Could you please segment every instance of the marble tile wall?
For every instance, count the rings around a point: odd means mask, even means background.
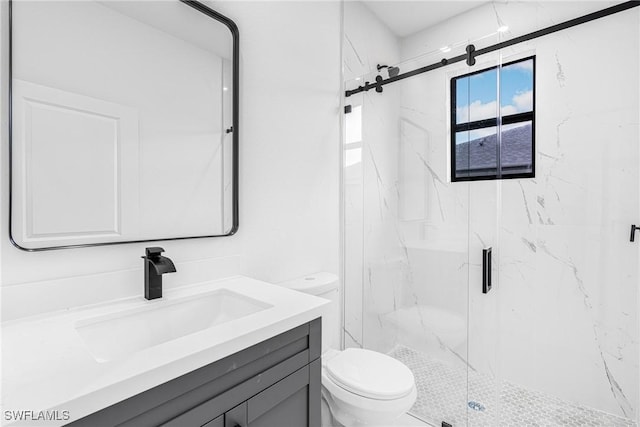
[[[440,358],[521,386],[619,416],[637,420],[639,410],[638,249],[628,241],[628,225],[639,222],[639,89],[640,13],[629,11],[512,47],[478,59],[477,69],[536,54],[536,178],[451,184],[449,171],[448,90],[450,77],[468,72],[466,65],[454,65],[389,86],[381,96],[372,91],[363,96],[363,151],[372,158],[363,157],[361,280],[347,280],[346,289],[358,288],[364,302],[357,343],[386,352],[396,343],[416,346]],[[444,54],[423,55],[445,45],[471,41],[481,47],[605,7],[607,2],[490,3],[417,34],[398,40],[401,54],[398,58],[402,70],[435,62]],[[481,294],[481,249],[488,246],[494,249],[494,289],[488,295]],[[456,335],[442,328],[442,318],[447,325],[463,322],[468,342],[450,338]],[[345,35],[364,30],[356,22],[345,21]],[[505,35],[494,34],[498,24],[511,27]],[[357,53],[374,49],[364,44]],[[399,102],[397,116],[390,109]]]

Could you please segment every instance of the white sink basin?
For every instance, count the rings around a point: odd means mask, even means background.
[[[319,317],[325,313],[330,301],[243,276],[235,276],[197,283],[181,285],[167,291],[162,299],[147,301],[138,295],[84,307],[79,307],[1,323],[0,330],[2,357],[2,410],[48,410],[69,411],[72,419],[47,420],[47,426],[59,427],[210,364]]]
[[[208,293],[186,297],[151,301],[142,306],[105,315],[77,321],[75,325],[76,330],[95,359],[99,362],[105,362],[123,357],[148,348],[262,311],[273,306],[226,289],[219,289]]]

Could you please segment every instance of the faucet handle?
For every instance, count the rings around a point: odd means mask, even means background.
[[[145,249],[147,258],[156,258],[160,257],[162,252],[164,252],[164,249],[160,247],[149,247]]]

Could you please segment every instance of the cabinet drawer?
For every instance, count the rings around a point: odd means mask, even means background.
[[[274,427],[301,427],[309,424],[310,414],[310,406],[314,406],[310,399],[310,366],[307,365],[284,378],[250,398],[208,422],[211,416],[221,406],[220,398],[231,399],[237,399],[237,394],[242,394],[242,390],[233,389],[221,396],[210,400],[163,425],[163,427],[202,427]]]
[[[271,427],[276,425],[280,427],[296,427],[308,425],[309,416],[309,390],[310,370],[308,365],[292,374],[248,400],[247,405],[247,418],[249,427]]]
[[[176,427],[201,426],[214,417],[231,409],[240,403],[245,401],[270,386],[276,383],[286,376],[306,365],[307,355],[306,351],[281,363],[229,390],[199,405],[163,424],[162,427]]]
[[[224,415],[221,415],[216,418],[210,421],[201,427],[225,427],[224,424]]]

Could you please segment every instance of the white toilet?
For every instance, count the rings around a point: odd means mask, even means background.
[[[318,273],[279,284],[283,286],[331,300],[331,305],[323,319],[322,330],[322,395],[323,399],[322,426],[393,426],[398,418],[410,409],[416,399],[417,394],[413,374],[403,363],[384,354],[370,350],[349,348],[343,351],[338,350],[339,312],[338,276],[328,273]]]

